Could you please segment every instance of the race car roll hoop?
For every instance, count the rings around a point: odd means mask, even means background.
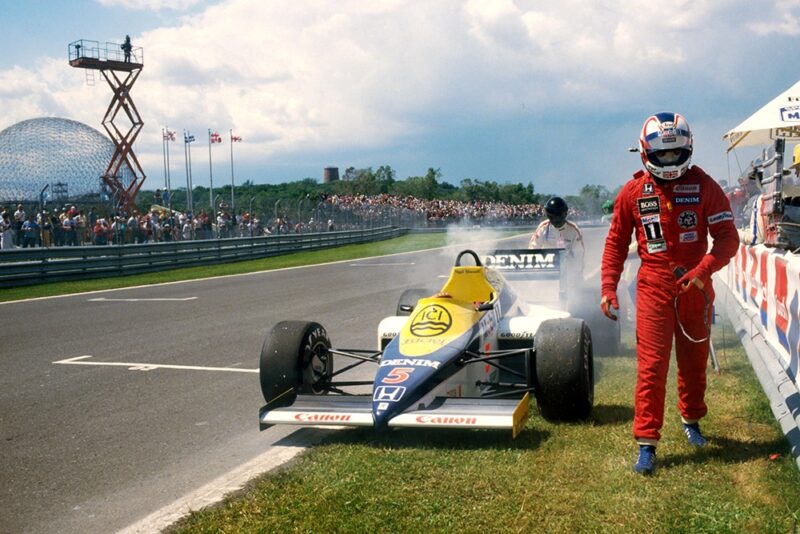
[[[396,427],[483,428],[510,429],[515,437],[523,428],[528,417],[530,393],[534,394],[541,414],[549,420],[582,420],[590,417],[593,401],[593,356],[591,334],[582,319],[525,315],[526,307],[500,273],[483,265],[474,250],[459,252],[449,278],[438,293],[414,289],[402,293],[396,315],[383,318],[378,328],[378,350],[333,348],[325,327],[314,321],[283,321],[275,325],[266,336],[260,358],[260,385],[266,403],[260,410],[259,421],[262,430],[276,423],[312,426],[371,426],[379,430]],[[367,363],[376,366],[374,380],[345,380],[347,372]],[[333,356],[347,358],[353,362],[335,371]],[[371,394],[351,391],[371,386]],[[463,258],[471,256],[473,265],[462,265]]]

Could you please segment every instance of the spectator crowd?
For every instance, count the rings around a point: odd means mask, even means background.
[[[543,206],[538,204],[514,205],[498,202],[442,200],[426,200],[408,196],[382,195],[324,195],[310,217],[297,216],[297,221],[283,214],[262,222],[258,214],[245,211],[235,213],[222,202],[216,215],[203,210],[196,214],[171,211],[157,204],[145,212],[124,213],[100,212],[96,206],[86,211],[71,204],[55,209],[28,212],[23,204],[0,208],[0,249],[36,247],[128,244],[178,241],[185,240],[260,236],[278,234],[328,231],[358,228],[365,225],[384,224],[436,227],[465,222],[490,226],[535,224],[544,216]],[[571,213],[571,218],[579,218],[583,215],[580,211]]]

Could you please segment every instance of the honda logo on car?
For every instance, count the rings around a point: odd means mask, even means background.
[[[396,402],[400,400],[406,391],[406,388],[402,386],[380,386],[375,388],[373,396],[373,401],[381,401]]]
[[[534,253],[512,254],[502,254],[488,255],[484,257],[484,265],[492,267],[502,270],[527,270],[552,269],[556,267],[556,253],[552,252],[550,253]]]
[[[477,417],[457,416],[442,416],[420,415],[416,417],[416,422],[422,424],[445,425],[462,426],[473,425],[477,424]]]
[[[352,416],[348,414],[337,414],[315,413],[298,413],[293,416],[295,420],[303,422],[349,422]]]

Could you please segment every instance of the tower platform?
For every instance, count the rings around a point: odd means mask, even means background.
[[[129,72],[143,68],[143,47],[131,47],[127,62],[122,43],[102,42],[82,39],[69,44],[68,49],[69,64],[74,67],[98,70],[109,70]]]

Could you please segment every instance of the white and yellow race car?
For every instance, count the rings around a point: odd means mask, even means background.
[[[410,289],[401,296],[396,315],[384,318],[378,327],[378,350],[333,349],[325,328],[316,322],[288,321],[277,323],[266,336],[260,359],[260,383],[265,402],[259,414],[261,430],[275,424],[318,426],[370,426],[379,430],[391,427],[486,428],[509,429],[516,437],[529,417],[530,397],[532,393],[542,415],[549,420],[584,420],[590,416],[593,403],[593,354],[591,334],[584,321],[570,316],[568,312],[524,302],[499,271],[484,265],[476,252],[467,249],[459,253],[446,283],[435,295]],[[376,365],[373,381],[346,380],[347,372],[360,365]],[[552,258],[547,251],[525,251],[544,269],[551,268]],[[371,394],[348,394],[348,388],[371,386]],[[334,357],[353,360],[350,364],[334,371]],[[469,266],[461,262],[470,257]]]

